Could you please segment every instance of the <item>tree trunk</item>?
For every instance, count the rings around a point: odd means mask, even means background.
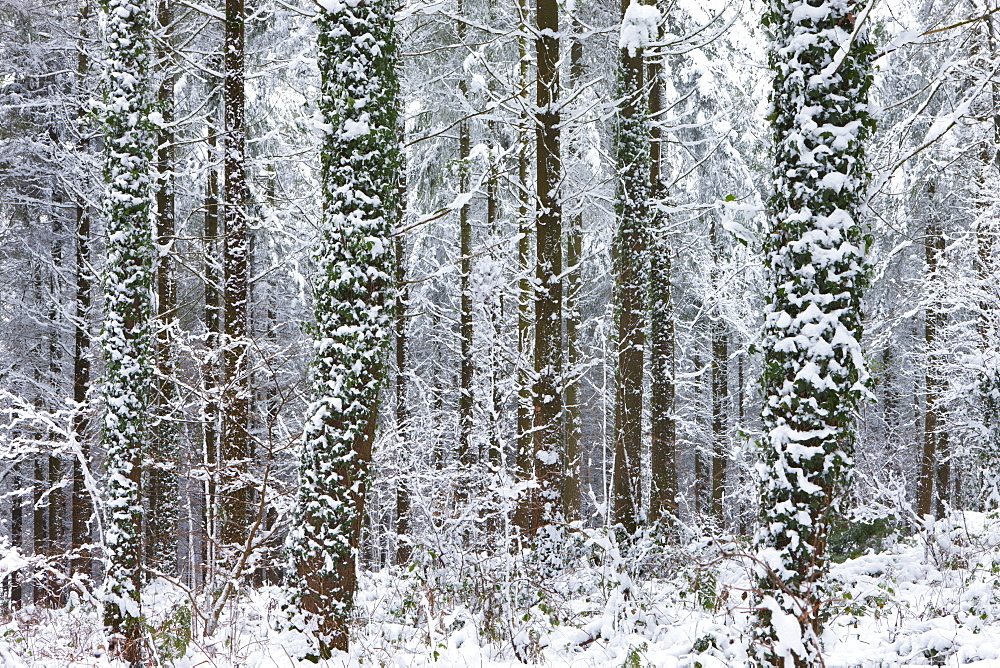
[[[396,375],[395,393],[396,405],[396,426],[399,443],[399,454],[406,458],[402,461],[409,461],[407,455],[412,447],[409,436],[409,417],[407,391],[406,362],[406,312],[408,300],[408,291],[405,281],[405,260],[403,240],[398,233],[393,240],[395,266],[394,264],[396,288],[394,321],[395,329],[395,353]],[[397,564],[402,565],[409,563],[412,552],[411,544],[408,540],[410,503],[409,471],[404,471],[401,466],[397,477],[396,506]]]
[[[559,522],[562,512],[562,482],[563,458],[560,420],[562,416],[562,204],[558,190],[562,177],[561,152],[560,148],[558,0],[537,0],[536,25],[538,32],[535,43],[537,68],[536,94],[536,190],[538,205],[535,221],[536,243],[536,282],[534,360],[535,381],[533,389],[534,413],[533,450],[536,487],[530,511],[529,531],[533,536],[542,526]]]
[[[153,129],[147,119],[153,109],[147,85],[149,68],[148,33],[149,17],[143,8],[130,4],[130,12],[103,0],[108,54],[104,61],[105,180],[108,185],[103,204],[108,233],[107,258],[104,271],[105,309],[103,344],[106,362],[103,391],[105,409],[103,443],[106,454],[107,492],[104,544],[107,565],[104,622],[111,642],[110,653],[135,668],[142,664],[143,627],[140,593],[142,527],[140,487],[141,455],[148,442],[149,385],[153,377],[154,353],[152,338],[153,239],[150,227],[150,171],[155,143]]]
[[[579,330],[581,325],[581,316],[579,302],[581,287],[581,271],[583,240],[583,218],[582,203],[578,203],[570,221],[566,243],[566,356],[567,372],[565,398],[566,415],[565,422],[565,456],[566,462],[563,492],[565,517],[567,521],[581,520],[582,455],[581,451],[582,429],[581,383]],[[571,85],[574,89],[580,85],[584,73],[582,33],[583,28],[574,14],[573,19],[573,37],[570,50],[570,65]]]
[[[650,247],[650,355],[651,469],[649,522],[653,524],[659,521],[669,526],[673,525],[677,511],[676,442],[676,423],[673,415],[675,396],[675,351],[674,328],[671,299],[671,250],[666,229],[667,217],[661,213],[654,217],[652,233],[654,237]]]
[[[875,127],[866,101],[873,81],[872,61],[875,51],[865,27],[873,3],[824,3],[820,12],[801,12],[798,0],[768,0],[763,18],[771,40],[771,64],[774,77],[771,123],[774,143],[773,194],[767,207],[771,224],[764,255],[769,287],[761,345],[764,352],[761,458],[756,467],[761,479],[760,525],[755,536],[755,549],[768,567],[759,569],[754,604],[756,620],[752,628],[751,663],[755,666],[815,667],[824,665],[819,635],[825,618],[827,594],[819,587],[827,569],[827,540],[830,524],[841,514],[851,473],[854,416],[867,375],[863,365],[861,303],[867,281],[864,232],[860,219],[870,178],[866,171],[865,146]],[[789,645],[782,642],[791,632],[798,641],[788,657]],[[844,31],[854,34],[845,48]],[[828,66],[835,58],[839,65],[834,71]]]
[[[24,528],[23,523],[23,515],[24,499],[21,493],[11,496],[11,544],[13,548],[19,549],[22,553],[26,552],[23,537]],[[13,609],[20,608],[24,601],[24,594],[22,580],[24,575],[19,571],[15,571],[9,574],[10,582],[10,598]],[[17,488],[22,487],[23,481],[19,471],[21,465],[15,462],[12,467],[11,473],[12,477],[12,484]]]
[[[721,527],[724,520],[723,498],[725,491],[728,462],[728,354],[728,327],[717,303],[711,315],[712,361],[712,458],[711,513]],[[713,282],[714,294],[719,295],[722,289],[718,276],[721,259],[721,240],[719,232],[719,222],[713,218],[711,239],[713,250]]]
[[[665,205],[667,194],[663,176],[662,135],[662,113],[664,109],[664,97],[662,57],[655,57],[649,66],[650,88],[648,107],[651,121],[650,164],[650,184],[651,230],[649,275],[650,383],[651,444],[650,453],[651,478],[649,511],[648,516],[650,524],[663,523],[671,527],[676,515],[676,426],[673,414],[675,396],[675,354],[674,325],[671,300],[671,248],[668,229],[668,219],[661,207]]]
[[[92,280],[90,273],[90,217],[84,205],[78,204],[76,208],[76,254],[75,277],[76,286],[73,368],[73,397],[76,409],[73,421],[73,433],[80,452],[73,459],[71,514],[71,573],[89,575],[91,563],[90,555],[84,553],[84,546],[90,542],[90,523],[92,516],[92,501],[84,479],[84,466],[90,463],[90,453],[88,392],[91,382],[90,348],[91,340],[89,323],[90,316]]]
[[[293,624],[316,628],[312,659],[329,658],[334,650],[348,650],[356,580],[356,556],[360,550],[372,444],[375,437],[382,357],[389,342],[394,294],[393,260],[390,238],[399,221],[399,114],[398,59],[394,37],[394,8],[377,0],[362,0],[357,3],[339,3],[321,11],[317,17],[322,120],[337,129],[324,135],[321,157],[324,212],[316,252],[314,358],[312,369],[312,401],[307,411],[300,468],[300,486],[293,517],[290,553],[300,587],[292,599]],[[342,130],[365,122],[367,133],[347,133]],[[361,41],[354,35],[369,35]]]
[[[218,174],[215,168],[216,150],[216,139],[215,128],[210,124],[208,130],[208,164],[205,197],[204,228],[203,232],[205,253],[204,274],[204,307],[206,360],[202,371],[203,385],[203,464],[207,470],[204,484],[202,554],[203,582],[212,582],[216,559],[215,548],[218,537],[217,519],[219,502],[217,489],[219,457],[219,366],[218,353],[223,323],[220,289],[220,274],[218,262],[219,221],[219,191]]]
[[[92,562],[90,555],[84,553],[84,546],[91,542],[90,522],[93,514],[92,499],[86,486],[84,467],[90,464],[89,409],[87,396],[91,383],[91,337],[90,330],[92,277],[90,273],[90,213],[85,204],[78,201],[75,211],[75,299],[73,373],[73,398],[76,410],[73,420],[73,435],[80,451],[73,458],[71,500],[71,558],[70,573],[89,576]],[[89,60],[86,49],[80,47],[77,58],[77,87],[82,93],[89,68]],[[80,7],[78,24],[82,41],[88,37],[91,4],[84,1]],[[81,103],[81,118],[85,112]]]
[[[249,194],[246,171],[245,76],[245,0],[225,0],[223,98],[225,130],[224,180],[223,207],[225,228],[223,250],[225,343],[223,349],[223,420],[220,462],[223,472],[220,506],[219,538],[222,545],[238,545],[244,543],[249,526],[252,488],[246,480],[251,454],[250,374],[248,362],[250,241],[248,222]]]
[[[628,536],[635,533],[641,504],[641,475],[643,388],[645,333],[645,285],[648,275],[645,265],[646,258],[650,167],[644,82],[643,49],[626,48],[620,51],[620,78],[619,83],[620,117],[616,143],[616,162],[620,179],[616,205],[618,224],[612,255],[615,278],[615,302],[617,333],[615,456],[613,476],[614,520]],[[622,0],[623,19],[629,6],[628,0]]]
[[[938,520],[944,515],[944,503],[948,500],[949,466],[948,438],[944,428],[943,411],[941,396],[945,384],[942,373],[943,356],[937,352],[939,334],[944,324],[945,315],[937,297],[933,297],[928,305],[925,313],[924,342],[926,349],[925,396],[924,430],[919,472],[917,513],[922,518],[933,511]],[[939,264],[943,257],[945,242],[942,231],[936,220],[932,219],[927,222],[925,237],[925,256],[927,280],[931,283],[941,282],[938,273]],[[934,194],[934,185],[929,186],[929,194]]]
[[[529,69],[528,40],[528,0],[518,0],[519,23],[520,28],[518,40],[519,62],[519,82],[521,93],[520,107],[522,111],[518,127],[517,181],[518,189],[518,219],[519,231],[517,249],[520,279],[518,287],[517,429],[515,458],[518,478],[521,482],[532,480],[534,475],[532,426],[533,422],[532,373],[530,361],[532,354],[532,311],[534,296],[531,280],[531,244],[534,232],[529,215],[530,204],[533,200],[528,181],[530,159],[528,101]],[[528,530],[530,521],[531,491],[522,494],[515,512],[514,522],[523,529]]]
[[[474,400],[473,391],[473,309],[470,283],[472,262],[472,225],[469,219],[469,206],[467,202],[459,210],[460,262],[460,332],[459,427],[459,460],[465,472],[478,458],[471,448]],[[464,119],[459,124],[459,149],[458,153],[460,174],[459,189],[462,194],[468,193],[471,187],[469,157],[471,147],[469,121]],[[457,9],[458,20],[457,29],[460,44],[465,44],[467,33],[462,0],[458,0]],[[463,72],[458,85],[463,104],[467,100],[468,86]],[[465,490],[459,488],[457,496],[461,499],[467,496]],[[463,105],[461,113],[466,114],[468,109]]]
[[[176,529],[178,489],[176,471],[178,461],[177,430],[172,415],[177,396],[174,378],[174,337],[176,330],[177,295],[172,249],[175,233],[175,204],[173,170],[173,101],[174,77],[168,54],[162,47],[157,54],[163,77],[157,92],[157,103],[165,124],[157,130],[156,234],[158,250],[155,267],[157,332],[156,341],[157,374],[154,393],[156,426],[152,433],[149,455],[145,463],[146,508],[145,544],[147,564],[172,574],[176,565]],[[164,43],[171,40],[173,15],[170,0],[159,0],[157,18]]]

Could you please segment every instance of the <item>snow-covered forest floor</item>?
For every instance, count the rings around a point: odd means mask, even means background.
[[[603,532],[587,530],[563,544],[548,561],[452,550],[445,556],[423,551],[411,569],[362,573],[352,652],[327,661],[328,666],[509,666],[527,664],[560,666],[693,667],[742,666],[747,658],[748,601],[752,600],[748,561],[738,543],[700,538],[678,549],[641,541],[628,552],[619,549]],[[936,523],[912,536],[899,538],[884,521],[846,524],[834,537],[832,548],[864,553],[832,566],[828,584],[830,617],[824,636],[827,666],[1000,666],[1000,518],[966,511]],[[157,648],[159,664],[189,668],[294,666],[296,637],[273,629],[279,616],[279,589],[261,588],[229,606],[215,636],[189,641],[191,607],[182,591],[157,580],[144,597],[152,642]],[[59,610],[27,607],[0,624],[0,664],[6,667],[108,666],[96,609],[78,602]],[[8,554],[2,564],[17,564],[17,557]]]

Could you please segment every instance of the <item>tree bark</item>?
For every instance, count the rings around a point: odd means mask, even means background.
[[[628,536],[635,533],[641,508],[641,477],[643,386],[645,338],[645,283],[648,278],[646,260],[650,166],[644,82],[643,49],[620,49],[619,109],[620,119],[616,142],[616,162],[620,179],[616,205],[618,224],[612,254],[615,276],[615,299],[617,339],[615,454],[613,477],[613,495],[614,521]],[[623,0],[621,7],[623,19],[630,2]]]
[[[921,518],[933,512],[939,520],[944,515],[944,503],[948,500],[949,467],[948,438],[944,426],[941,396],[945,382],[942,376],[942,355],[937,352],[940,331],[944,324],[945,315],[937,297],[932,297],[925,311],[924,324],[924,341],[926,352],[923,441],[920,460],[917,512]],[[945,241],[938,222],[932,218],[927,223],[925,235],[925,251],[926,277],[929,283],[939,282],[942,278],[937,274],[944,250]],[[934,194],[934,185],[929,186],[929,194]]]
[[[223,545],[243,544],[249,524],[253,489],[246,480],[251,456],[250,416],[249,324],[250,233],[248,223],[249,194],[246,171],[245,72],[245,0],[226,0],[224,30],[224,71],[223,94],[225,137],[223,210],[225,227],[223,249],[225,344],[223,348],[223,420],[220,462],[223,472],[220,506],[220,540]]]
[[[156,351],[157,373],[154,394],[156,426],[152,433],[150,452],[145,464],[146,507],[145,538],[146,559],[148,564],[169,573],[174,572],[176,564],[175,550],[178,488],[176,474],[178,460],[177,430],[172,414],[177,397],[174,375],[174,336],[176,331],[177,299],[172,247],[175,235],[175,204],[173,170],[174,155],[173,110],[173,91],[175,79],[167,50],[160,48],[157,54],[163,77],[157,92],[157,103],[164,122],[157,131],[156,234],[157,254],[155,263],[156,307],[157,322]],[[170,0],[159,0],[157,16],[162,42],[171,41],[173,14]]]
[[[460,262],[460,327],[459,420],[459,461],[465,471],[478,459],[471,446],[474,401],[473,388],[473,309],[470,283],[472,263],[472,226],[469,216],[469,206],[467,202],[459,210]],[[463,119],[459,124],[459,141],[458,154],[460,175],[459,188],[461,194],[468,193],[471,187],[469,158],[471,146],[469,120]],[[457,29],[460,46],[465,44],[467,31],[462,0],[458,0],[457,9],[458,18]],[[466,114],[468,86],[463,72],[458,85],[463,105],[461,113]],[[459,489],[458,498],[466,498],[465,490]]]
[[[582,203],[576,206],[576,211],[572,214],[566,240],[566,358],[567,372],[565,398],[565,472],[563,490],[565,516],[567,521],[579,520],[581,511],[582,458],[581,445],[582,435],[581,372],[580,368],[581,356],[579,337],[581,318],[579,302],[581,287],[581,271],[583,240],[583,212]],[[570,74],[572,88],[580,85],[584,72],[582,32],[583,28],[574,14],[572,22],[573,34],[570,50]]]
[[[528,115],[529,56],[528,51],[528,0],[518,0],[519,24],[518,50],[519,56],[518,71],[521,94],[520,107],[522,111],[518,127],[517,181],[518,191],[518,227],[517,258],[520,277],[518,287],[517,427],[515,460],[517,478],[521,481],[531,481],[534,475],[532,427],[533,423],[532,372],[530,361],[532,357],[532,311],[534,296],[531,280],[531,251],[534,232],[530,215],[532,195],[528,181],[530,156],[529,129],[531,120]],[[531,491],[522,494],[515,511],[514,523],[523,529],[528,530],[530,521]]]
[[[728,464],[728,364],[729,348],[728,343],[729,331],[719,305],[715,304],[711,316],[712,360],[712,459],[711,514],[721,526],[725,520],[723,502]],[[721,261],[721,242],[718,220],[713,218],[711,240],[713,251],[713,289],[716,296],[720,295],[723,287],[719,281],[719,265]]]
[[[300,585],[291,603],[292,623],[302,630],[315,629],[312,659],[328,659],[334,650],[347,650],[357,577],[356,571],[367,492],[368,470],[376,428],[383,356],[389,343],[395,285],[390,237],[399,223],[399,180],[400,170],[398,58],[394,38],[394,8],[378,0],[362,0],[356,3],[339,3],[320,11],[317,21],[321,83],[320,110],[324,122],[337,129],[325,135],[321,153],[323,217],[315,254],[314,307],[314,359],[312,369],[312,400],[306,414],[298,498],[294,510],[290,551],[294,573]],[[369,130],[363,133],[343,132],[363,121]]]
[[[536,190],[538,205],[535,221],[536,247],[536,282],[534,356],[535,364],[533,442],[533,452],[536,487],[530,513],[529,531],[533,536],[542,526],[559,522],[562,514],[562,491],[563,449],[560,421],[562,417],[562,204],[558,190],[562,175],[560,142],[558,0],[537,0],[536,25],[538,32],[535,43],[537,68],[536,91]]]
[[[218,259],[219,225],[219,191],[218,174],[215,166],[217,142],[214,126],[210,124],[207,137],[208,153],[207,177],[205,187],[203,243],[205,251],[204,276],[204,308],[206,357],[202,371],[203,393],[203,464],[206,469],[203,504],[202,575],[203,582],[211,582],[216,560],[215,548],[218,537],[218,479],[220,422],[219,389],[219,364],[218,355],[223,319],[220,289],[220,275]]]
[[[664,98],[662,57],[655,57],[649,65],[650,90],[648,105],[651,122],[650,161],[650,262],[649,266],[650,394],[651,443],[650,450],[651,483],[648,519],[651,525],[661,523],[668,527],[672,526],[676,515],[676,423],[673,415],[675,396],[675,343],[672,304],[671,249],[668,227],[668,218],[661,207],[666,204],[667,193],[663,175],[662,126],[661,116],[664,109]]]

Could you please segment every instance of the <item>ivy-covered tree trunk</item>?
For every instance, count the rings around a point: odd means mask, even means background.
[[[107,490],[104,544],[107,561],[104,620],[111,644],[110,650],[132,666],[140,666],[142,658],[142,628],[140,620],[140,561],[142,545],[142,510],[139,492],[140,459],[148,438],[147,421],[150,383],[155,363],[151,331],[153,241],[150,218],[151,200],[151,162],[155,144],[148,79],[150,54],[148,42],[150,19],[146,6],[126,0],[103,0],[106,51],[103,70],[103,118],[105,125],[104,177],[107,184],[102,203],[107,229],[107,258],[104,272],[105,314],[101,340],[105,356],[103,445],[106,451]]]
[[[648,231],[648,210],[650,165],[642,45],[623,40],[620,51],[619,110],[620,117],[616,141],[616,163],[619,177],[618,194],[615,202],[618,224],[612,252],[615,280],[615,313],[617,329],[617,358],[613,485],[613,518],[627,534],[632,535],[637,527],[637,516],[641,507],[640,480],[642,444],[643,378],[645,338],[645,285],[648,275],[645,268]],[[622,0],[623,29],[643,20],[647,11],[656,9]]]
[[[356,579],[356,566],[382,374],[381,361],[391,334],[394,291],[393,258],[390,238],[400,211],[398,185],[401,167],[398,134],[398,88],[393,6],[380,0],[364,0],[348,3],[329,0],[318,16],[318,59],[321,76],[320,110],[326,129],[321,154],[324,213],[315,259],[313,397],[306,415],[299,490],[290,537],[294,581],[301,583],[291,602],[292,625],[315,633],[315,655],[326,658],[335,650],[347,650]]]
[[[771,36],[770,64],[775,74],[771,116],[775,146],[774,193],[768,208],[772,218],[766,245],[766,266],[771,284],[762,342],[765,357],[762,381],[765,403],[762,415],[764,435],[761,445],[761,524],[755,537],[759,565],[753,652],[757,666],[822,666],[819,635],[824,614],[818,583],[827,566],[827,535],[831,519],[839,512],[851,469],[853,413],[862,395],[866,375],[860,348],[862,291],[866,282],[866,237],[857,218],[863,206],[866,180],[864,143],[875,127],[866,101],[872,80],[870,60],[874,53],[864,25],[872,4],[829,0],[808,5],[796,0],[770,0],[763,20]]]

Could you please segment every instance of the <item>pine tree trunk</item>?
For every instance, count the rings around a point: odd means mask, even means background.
[[[84,554],[84,545],[91,543],[90,523],[93,513],[92,500],[84,479],[84,466],[90,464],[90,414],[87,395],[91,384],[91,334],[90,330],[92,277],[90,273],[91,254],[90,249],[90,212],[85,204],[78,202],[76,206],[75,245],[75,300],[73,374],[73,398],[76,408],[72,428],[80,452],[73,457],[70,511],[71,574],[90,575],[92,561],[89,554]],[[82,96],[89,67],[89,59],[85,48],[80,48],[77,58],[77,86]],[[90,3],[81,3],[78,21],[81,39],[86,39],[90,29]],[[80,116],[85,113],[81,107]]]
[[[219,366],[218,353],[223,321],[220,288],[220,275],[217,257],[219,236],[219,190],[218,175],[214,165],[216,154],[216,139],[215,128],[210,124],[208,130],[208,165],[205,191],[203,240],[204,244],[204,309],[206,358],[202,372],[203,392],[203,463],[207,472],[204,483],[202,554],[202,582],[211,582],[216,559],[215,547],[218,536],[217,518],[218,512],[218,476],[220,423],[219,388]]]
[[[76,287],[73,368],[73,397],[77,412],[73,420],[73,433],[80,452],[73,460],[71,511],[71,573],[90,575],[91,557],[84,553],[84,545],[90,543],[90,523],[92,516],[92,501],[84,479],[84,465],[90,462],[89,411],[87,402],[91,379],[90,351],[91,339],[89,326],[92,282],[90,272],[90,216],[84,205],[78,204],[76,208],[76,252],[75,279]]]
[[[23,536],[24,529],[23,520],[24,497],[18,494],[11,497],[11,546],[25,553]],[[22,581],[23,575],[19,570],[9,574],[10,582],[10,599],[13,608],[17,609],[21,607],[24,602],[24,594]],[[12,484],[18,488],[23,487],[23,481],[19,471],[21,464],[15,462],[11,468]]]
[[[43,462],[46,478],[42,482],[48,498],[43,502],[46,514],[45,523],[44,549],[41,553],[49,557],[53,568],[58,568],[56,562],[65,552],[62,546],[65,498],[62,475],[62,458],[51,452]],[[54,275],[50,280],[49,293],[51,302],[48,320],[51,328],[49,336],[49,384],[54,388],[60,388],[62,372],[62,348],[60,340],[59,309],[59,286]],[[52,234],[51,255],[52,267],[61,268],[63,263],[62,234],[62,212],[57,210],[52,217]],[[62,585],[54,573],[49,573],[39,582],[44,582],[43,603],[51,608],[60,606]],[[63,194],[58,189],[52,196],[58,210],[63,203]]]
[[[562,417],[562,204],[558,190],[562,175],[560,142],[558,0],[538,0],[536,8],[536,55],[537,69],[536,92],[536,190],[538,205],[535,221],[536,249],[536,274],[533,406],[534,410],[533,437],[534,478],[537,483],[530,511],[529,532],[533,535],[543,526],[558,522],[562,513],[562,493],[563,449],[560,421]]]
[[[241,545],[245,540],[250,521],[251,485],[246,481],[251,453],[250,377],[248,356],[249,311],[250,234],[248,224],[249,195],[246,171],[245,74],[245,0],[225,0],[223,105],[225,133],[223,212],[225,226],[223,244],[224,304],[223,390],[222,439],[219,463],[223,472],[219,504],[219,537],[222,545]]]
[[[501,385],[503,353],[499,346],[503,323],[503,293],[490,296],[489,311],[491,339],[489,351],[491,399],[490,431],[486,461],[491,471],[496,475],[500,474],[503,457],[504,396]],[[498,167],[495,162],[491,162],[487,179],[487,215],[486,226],[493,238],[499,238],[501,234],[501,202],[499,192],[499,178]],[[491,520],[490,529],[496,531],[496,523]],[[493,261],[500,261],[495,256]]]
[[[397,57],[394,35],[394,8],[378,0],[360,0],[356,3],[338,3],[320,12],[317,20],[321,85],[320,110],[324,122],[334,129],[324,136],[321,157],[324,212],[315,259],[313,397],[306,416],[300,471],[300,487],[293,517],[290,549],[296,581],[301,584],[290,606],[293,625],[303,630],[316,624],[313,658],[328,658],[334,650],[348,649],[356,583],[356,564],[365,509],[369,465],[376,426],[382,355],[389,342],[394,294],[393,260],[390,238],[399,220],[398,186],[401,169],[399,149]]]
[[[159,69],[165,70],[157,94],[157,105],[165,123],[157,131],[156,233],[158,250],[155,267],[157,332],[156,337],[157,372],[154,395],[156,423],[145,468],[146,514],[145,538],[146,560],[149,565],[169,573],[175,572],[175,553],[178,488],[175,470],[178,458],[177,429],[171,415],[178,395],[174,380],[174,335],[177,327],[176,320],[177,301],[175,273],[171,251],[175,235],[175,204],[173,171],[173,99],[174,77],[167,53],[158,48]],[[159,0],[157,18],[163,41],[170,42],[173,16],[170,0]]]
[[[106,362],[103,392],[105,409],[103,443],[106,454],[107,491],[104,545],[107,564],[104,622],[111,641],[110,653],[136,668],[142,664],[142,631],[140,597],[142,509],[139,489],[142,455],[148,440],[147,416],[150,403],[149,388],[155,363],[152,337],[153,237],[150,227],[152,155],[155,147],[154,130],[150,121],[151,103],[147,86],[150,56],[148,41],[150,18],[142,7],[113,0],[101,0],[105,16],[107,54],[104,64],[105,180],[107,187],[103,201],[108,237],[104,276],[105,310],[103,344]]]
[[[472,224],[469,218],[469,206],[467,202],[459,210],[460,262],[460,334],[459,413],[459,460],[465,470],[478,459],[471,447],[474,399],[473,392],[473,311],[471,287]],[[469,120],[462,120],[459,124],[459,146],[458,154],[460,175],[459,184],[460,194],[468,193],[471,187],[469,158],[471,146]],[[466,42],[466,27],[462,0],[458,0],[457,9],[458,20],[457,29],[460,45]],[[469,90],[464,75],[460,75],[459,91],[464,103]],[[460,489],[457,496],[461,499],[467,496],[464,490]],[[464,105],[460,113],[467,113]]]
[[[949,476],[947,434],[944,429],[941,400],[944,381],[941,375],[942,356],[937,351],[939,333],[944,324],[944,315],[939,300],[935,296],[927,306],[924,321],[924,343],[926,350],[923,445],[920,460],[917,513],[921,518],[933,512],[939,520],[944,515],[944,503],[947,499]],[[930,219],[927,224],[925,236],[925,261],[928,281],[937,282],[941,280],[937,270],[946,244],[937,220]],[[930,184],[929,194],[934,194],[934,185]]]
[[[616,138],[616,163],[620,180],[616,205],[618,224],[612,254],[615,278],[615,302],[617,338],[615,453],[613,477],[613,495],[614,520],[628,536],[635,533],[641,504],[641,467],[644,355],[645,349],[645,282],[648,278],[646,259],[650,167],[644,82],[643,49],[626,49],[620,50],[619,111],[619,126]],[[621,9],[624,17],[630,2],[623,0]]]
[[[724,521],[723,499],[725,491],[728,462],[728,357],[729,353],[728,340],[728,327],[717,304],[711,317],[712,359],[712,461],[711,514],[721,526]],[[713,218],[711,239],[713,250],[713,286],[715,295],[720,295],[723,287],[720,285],[718,275],[721,258],[719,227],[719,222]]]
[[[529,164],[530,160],[528,102],[529,66],[528,43],[528,0],[518,0],[519,24],[520,28],[518,40],[519,64],[519,84],[521,92],[520,107],[522,111],[518,127],[517,181],[518,189],[518,227],[517,258],[520,277],[518,288],[517,429],[515,458],[518,478],[521,482],[532,480],[534,475],[532,426],[533,422],[532,375],[530,362],[532,355],[532,311],[534,296],[531,280],[531,244],[534,232],[529,214],[533,199],[529,184]],[[528,530],[530,520],[531,492],[523,493],[515,510],[514,523],[523,529]]]
[[[395,388],[396,410],[396,425],[398,436],[400,454],[408,454],[411,447],[407,389],[406,346],[407,341],[406,320],[406,312],[408,300],[408,289],[405,282],[405,260],[403,238],[397,233],[393,240],[396,291],[394,312],[396,381]],[[409,562],[412,552],[411,544],[408,542],[410,503],[409,471],[404,471],[401,466],[397,479],[396,506],[397,564],[403,565]],[[405,192],[400,195],[402,203]]]
[[[582,459],[581,444],[582,436],[581,373],[579,366],[581,361],[579,334],[581,319],[579,300],[581,288],[581,270],[583,243],[583,218],[582,205],[578,204],[571,218],[566,241],[566,357],[567,373],[565,397],[566,418],[565,423],[565,458],[566,462],[563,491],[565,517],[567,521],[579,520],[581,509]],[[570,65],[571,85],[574,89],[581,84],[584,72],[582,32],[583,27],[574,14],[573,21],[573,37],[570,50]]]
[[[663,168],[661,115],[664,109],[664,95],[662,56],[654,58],[649,67],[650,89],[648,106],[651,123],[650,160],[650,262],[649,266],[650,392],[651,436],[650,457],[651,477],[649,511],[648,516],[651,525],[661,521],[670,527],[676,514],[676,427],[673,415],[674,407],[675,342],[671,295],[672,286],[670,241],[668,237],[668,218],[660,207],[666,204],[666,186],[663,180]]]
[[[984,425],[987,430],[987,441],[983,446],[979,457],[983,478],[982,498],[984,510],[993,511],[1000,508],[1000,355],[997,322],[1000,317],[1000,304],[996,282],[996,250],[997,224],[994,216],[979,216],[976,230],[977,248],[976,267],[980,285],[979,314],[977,326],[983,358],[979,392]],[[992,141],[985,141],[982,150],[981,209],[987,209],[993,197],[987,180],[1000,178],[1000,90],[1000,86],[995,80],[990,87],[993,132]],[[996,62],[997,54],[995,16],[985,16],[986,62]]]

